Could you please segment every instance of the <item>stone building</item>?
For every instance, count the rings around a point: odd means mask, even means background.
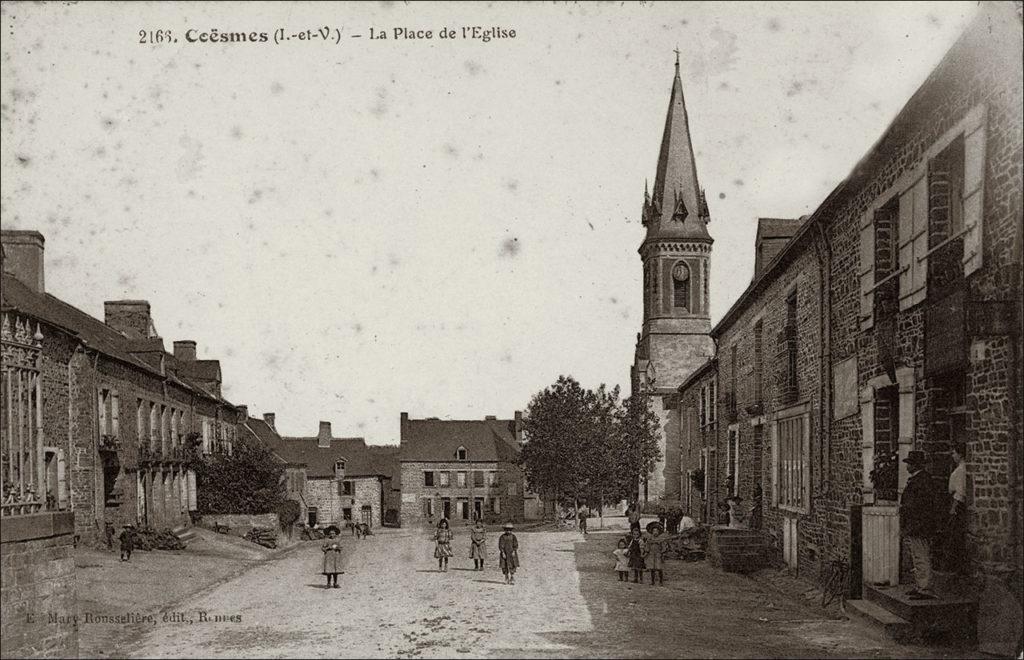
[[[188,524],[196,503],[195,474],[186,467],[191,455],[230,452],[240,419],[239,410],[220,396],[220,367],[216,360],[197,360],[195,341],[175,342],[174,354],[165,352],[146,301],[136,300],[107,301],[104,305],[105,319],[100,321],[43,290],[43,238],[35,232],[5,231],[2,236],[6,259],[3,280],[3,305],[60,329],[68,339],[59,350],[69,365],[61,377],[73,393],[73,401],[58,391],[44,387],[41,398],[44,415],[75,420],[74,429],[64,433],[71,444],[66,452],[56,452],[55,469],[65,475],[65,496],[75,513],[75,532],[85,544],[106,544],[108,528],[116,530],[125,523],[164,529]]]
[[[516,411],[514,420],[500,420],[492,416],[479,420],[410,419],[407,413],[401,413],[401,523],[403,527],[435,524],[444,516],[452,525],[472,523],[476,518],[488,521],[522,521],[524,517],[524,501],[525,479],[517,460],[522,440],[521,412]]]
[[[717,440],[717,408],[715,404],[718,381],[717,362],[713,357],[690,375],[679,388],[679,394],[674,402],[678,411],[680,447],[680,498],[685,514],[699,522],[713,522],[715,513],[714,504],[708,509],[708,494],[717,492]]]
[[[332,525],[344,530],[346,524],[361,522],[376,528],[386,523],[389,509],[393,511],[392,520],[398,519],[392,491],[393,476],[397,471],[398,447],[386,446],[369,447],[361,437],[333,438],[330,422],[321,421],[317,437],[281,437],[276,433],[274,415],[270,414],[262,420],[249,419],[248,427],[285,463],[286,490],[292,499],[298,499],[302,510],[301,521],[311,527],[325,528]]]
[[[702,444],[716,456],[707,494],[708,508],[734,491],[750,501],[758,484],[763,490],[763,530],[775,558],[814,580],[830,558],[848,561],[866,593],[911,579],[905,550],[901,548],[897,502],[908,477],[903,459],[912,448],[926,452],[931,473],[943,481],[952,468],[949,453],[952,441],[967,443],[968,554],[974,573],[1006,584],[1019,595],[1021,581],[1021,383],[1022,95],[1020,68],[1021,21],[1010,5],[982,4],[976,18],[853,171],[810,216],[796,221],[760,220],[754,281],[710,333],[717,340],[717,389],[713,397],[718,428],[685,421],[701,403],[710,375],[691,378],[679,391],[683,447]],[[682,470],[699,468],[690,453]],[[882,466],[884,458],[896,465],[890,476]]]
[[[0,347],[2,351],[2,379],[0,429],[0,628],[4,657],[77,657],[78,649],[77,605],[75,581],[75,517],[69,485],[68,461],[74,454],[75,436],[88,430],[88,419],[80,412],[90,400],[80,382],[89,365],[73,332],[29,313],[7,297],[11,271],[25,278],[35,294],[44,291],[42,253],[43,237],[35,232],[3,232],[2,259],[3,280],[0,304]],[[56,623],[48,619],[51,612],[58,617]]]
[[[704,192],[699,186],[677,56],[669,104],[652,192],[645,189],[641,220],[647,232],[639,250],[643,266],[643,327],[637,338],[634,362],[631,368],[631,394],[649,394],[661,428],[659,441],[662,457],[651,475],[642,475],[639,495],[643,500],[663,498],[678,500],[681,494],[679,489],[678,420],[675,416],[673,398],[680,383],[714,354],[714,347],[710,338],[709,273],[712,240],[706,228],[710,218]]]

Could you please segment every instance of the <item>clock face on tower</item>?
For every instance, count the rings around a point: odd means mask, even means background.
[[[677,263],[674,267],[672,271],[672,275],[675,280],[682,281],[687,280],[689,276],[689,270],[686,265],[682,263]]]

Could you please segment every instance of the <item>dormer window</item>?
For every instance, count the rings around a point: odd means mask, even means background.
[[[467,460],[467,451],[465,447],[461,446],[457,450],[456,454],[459,461],[463,461]]]
[[[335,461],[334,466],[335,475],[338,476],[344,472],[345,468],[345,460],[340,459]]]

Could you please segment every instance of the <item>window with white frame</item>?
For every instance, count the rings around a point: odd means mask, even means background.
[[[446,471],[442,471],[438,473],[438,485],[441,487],[450,487],[450,472]]]
[[[805,512],[809,511],[810,481],[810,445],[809,412],[778,419],[773,425],[773,502],[780,508],[792,511]]]

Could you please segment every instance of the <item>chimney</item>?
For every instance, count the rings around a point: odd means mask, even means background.
[[[192,362],[196,360],[197,355],[196,342],[193,340],[179,340],[173,342],[173,354],[176,359],[183,362]]]
[[[133,339],[154,337],[158,336],[153,325],[150,312],[150,304],[144,300],[121,300],[119,301],[105,301],[104,306],[105,317],[104,322],[110,327]]]
[[[331,422],[327,421],[320,421],[319,424],[318,443],[318,447],[323,448],[330,448],[332,436]]]
[[[275,424],[275,413],[273,412],[263,413],[263,420],[271,429],[276,431]]]
[[[514,413],[514,432],[517,443],[523,443],[523,416],[522,411],[516,410]]]
[[[247,422],[249,418],[249,413],[247,405],[236,405],[236,409],[237,408],[242,418],[241,421],[243,423]]]
[[[36,293],[45,293],[44,280],[44,238],[42,234],[36,231],[26,230],[3,230],[0,234],[0,244],[2,244],[2,270],[15,278]]]

